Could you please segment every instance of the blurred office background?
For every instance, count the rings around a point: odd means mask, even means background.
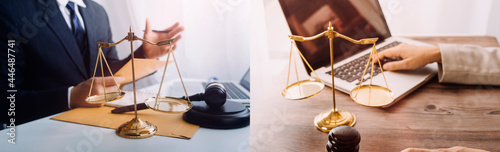
[[[488,35],[500,38],[500,1],[496,0],[484,0],[480,1],[470,0],[410,0],[403,1],[395,0],[379,0],[390,29],[393,35],[406,36],[458,36],[481,35]]]
[[[214,75],[220,79],[239,80],[250,65],[249,54],[256,63],[251,65],[273,66],[282,67],[286,64],[289,47],[288,40],[286,36],[290,31],[277,0],[142,0],[94,0],[104,6],[110,18],[114,41],[121,39],[127,32],[130,25],[138,36],[142,36],[146,17],[151,19],[153,29],[163,29],[179,21],[186,29],[175,53],[179,63],[183,77],[190,78],[205,79]],[[480,1],[470,0],[408,0],[404,1],[394,0],[379,0],[392,35],[397,36],[458,36],[487,35],[494,36],[500,39],[500,1],[494,0],[484,0]],[[129,45],[118,45],[119,55],[123,58],[129,55]],[[169,66],[167,80],[178,78],[174,66]],[[159,71],[154,75],[158,80],[161,75]],[[270,74],[277,71],[263,71],[263,73]],[[136,42],[134,46],[139,47],[142,43]],[[271,61],[266,59],[278,59]]]
[[[397,0],[379,0],[382,9],[392,35],[395,36],[461,36],[484,35],[496,36],[500,40],[500,1],[494,0],[485,0],[481,1],[469,0],[407,0],[403,1]],[[257,22],[259,24],[265,24],[267,30],[273,33],[289,33],[289,29],[279,4],[278,0],[264,0],[261,2],[258,1],[253,3],[254,9],[263,9],[265,18]],[[268,31],[267,36],[271,41],[278,40],[286,40],[288,37],[277,34],[269,34]],[[271,54],[275,51],[290,51],[275,45],[269,45],[269,50]]]
[[[138,37],[143,37],[146,18],[150,18],[152,22],[152,28],[158,30],[162,30],[178,22],[185,27],[184,31],[176,49],[175,54],[183,78],[203,79],[204,80],[210,77],[216,77],[222,80],[232,80],[239,81],[249,67],[250,37],[250,19],[250,0],[94,0],[105,8],[108,14],[113,34],[113,39],[115,42],[123,38],[129,30],[129,26],[132,26],[134,32]],[[169,64],[165,81],[179,79],[174,64]],[[130,45],[126,43],[117,46],[118,53],[121,58],[127,57],[130,53]],[[163,68],[151,77],[146,83],[159,83]],[[140,46],[143,42],[134,42],[135,49]],[[163,56],[160,60],[166,60],[166,56]]]
[[[500,1],[496,0],[483,0],[481,1],[471,0],[379,0],[382,9],[392,35],[395,36],[471,36],[478,35],[483,36],[485,35],[494,36],[500,41]],[[290,44],[287,35],[291,33],[278,1],[278,0],[258,0],[252,2],[252,36],[260,39],[252,39],[251,44],[251,52],[252,72],[252,77],[272,77],[278,74],[287,67],[290,48]],[[303,65],[298,63],[299,70],[304,70]],[[270,82],[263,81],[261,85],[264,85]],[[267,81],[272,81],[272,78]]]

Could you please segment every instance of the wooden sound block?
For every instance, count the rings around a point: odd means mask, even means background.
[[[328,152],[358,152],[359,150],[359,145],[361,138],[359,132],[354,128],[347,125],[343,125],[333,128],[329,133],[328,138],[328,142],[326,147]]]

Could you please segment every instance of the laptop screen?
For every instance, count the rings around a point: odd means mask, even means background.
[[[309,37],[321,33],[327,29],[329,22],[331,22],[334,30],[342,34],[357,40],[367,38],[377,37],[380,39],[376,42],[381,42],[386,38],[390,37],[390,32],[386,23],[381,9],[377,0],[316,0],[312,1],[298,0],[279,0],[282,9],[292,34]],[[329,44],[327,36],[312,41],[300,42],[296,42],[298,48],[311,65],[313,69],[317,69],[321,67],[330,65]],[[335,63],[355,54],[371,46],[372,45],[364,45],[354,44],[341,38],[335,37],[333,41],[334,59]],[[309,74],[311,72],[309,68],[306,68]]]
[[[240,85],[244,87],[247,91],[250,91],[250,68],[249,68],[244,75],[240,81]]]

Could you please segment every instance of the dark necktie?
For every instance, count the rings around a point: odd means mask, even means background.
[[[69,1],[66,6],[70,11],[70,15],[72,27],[72,31],[79,48],[79,50],[83,58],[85,66],[85,68],[87,71],[87,73],[89,73],[90,67],[90,65],[88,61],[89,57],[89,54],[87,50],[86,51],[87,45],[86,41],[87,42],[84,29],[83,28],[81,23],[76,14],[74,2]]]
[[[85,33],[81,23],[76,14],[75,10],[75,6],[74,2],[70,2],[72,1],[68,2],[66,6],[70,11],[70,15],[72,27],[73,28],[72,31],[76,41],[77,41],[79,48],[82,54],[84,53],[85,43]]]

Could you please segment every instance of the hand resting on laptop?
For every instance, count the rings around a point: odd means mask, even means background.
[[[402,58],[404,60],[389,62],[382,66],[384,70],[392,71],[399,70],[411,70],[421,68],[429,63],[438,62],[438,78],[440,83],[480,84],[485,85],[500,85],[500,47],[483,47],[475,45],[443,44],[438,44],[438,46],[417,46],[404,43],[379,53],[378,56],[381,60],[385,58],[398,57]]]
[[[441,57],[440,50],[438,46],[419,46],[407,44],[404,43],[388,49],[382,52],[378,53],[378,56],[381,60],[385,58],[399,57],[404,60],[389,62],[384,64],[383,67],[384,70],[394,71],[395,70],[411,70],[421,68],[429,63],[436,62],[441,63]]]

